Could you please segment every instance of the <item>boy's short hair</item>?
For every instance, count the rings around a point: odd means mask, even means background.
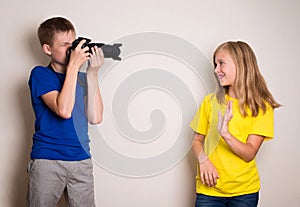
[[[56,33],[65,32],[71,31],[75,33],[75,29],[72,23],[68,20],[62,17],[55,17],[48,19],[41,23],[38,29],[38,37],[41,45],[47,44],[51,46],[52,46],[54,39]]]

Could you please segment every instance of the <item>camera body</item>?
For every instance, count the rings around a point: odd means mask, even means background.
[[[92,44],[91,39],[83,37],[78,37],[77,39],[73,41],[72,45],[70,48],[70,50],[74,50],[82,39],[87,41],[82,45],[82,48],[89,47],[89,51],[87,52],[91,53],[91,48],[95,46],[102,49],[103,53],[105,58],[111,58],[114,60],[119,60],[120,62],[121,58],[119,56],[121,52],[120,47],[123,45],[119,43],[118,43],[111,45],[106,44],[102,43],[93,43]]]

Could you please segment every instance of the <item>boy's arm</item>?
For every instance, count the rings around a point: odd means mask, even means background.
[[[103,65],[104,61],[104,55],[101,49],[97,47],[93,47],[95,48],[91,48],[92,52],[90,56],[90,63],[88,68],[87,69],[87,91],[86,108],[86,112],[87,118],[90,124],[99,124],[102,120],[103,108],[103,104],[101,95],[98,83],[98,73],[101,66]]]
[[[84,42],[85,41],[81,41],[78,45],[75,50],[73,50],[70,56],[70,60],[66,70],[66,76],[61,92],[56,91],[52,91],[45,94],[41,96],[46,105],[59,116],[66,119],[71,117],[71,113],[72,113],[75,101],[77,79],[78,75],[78,71],[83,63],[88,59],[88,53],[85,52],[89,49],[88,48],[80,49]]]

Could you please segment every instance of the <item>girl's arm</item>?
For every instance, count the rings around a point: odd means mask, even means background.
[[[203,150],[203,145],[205,137],[205,135],[204,135],[196,133],[194,135],[194,139],[193,143],[192,148],[193,153],[198,160],[200,171],[200,175],[202,183],[210,187],[214,186],[217,184],[217,180],[219,177],[218,173],[215,167],[211,162]]]
[[[241,142],[228,131],[228,124],[230,120],[231,120],[233,116],[232,111],[232,101],[230,101],[226,109],[224,116],[222,117],[221,113],[219,112],[218,130],[223,139],[234,153],[245,161],[249,162],[254,159],[261,145],[264,140],[264,136],[257,135],[253,134],[250,134],[247,139],[246,143]]]

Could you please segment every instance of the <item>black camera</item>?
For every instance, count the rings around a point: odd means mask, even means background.
[[[119,60],[120,62],[121,58],[119,56],[121,52],[120,47],[123,45],[119,43],[111,45],[106,44],[102,43],[91,43],[91,39],[90,39],[83,37],[78,37],[72,44],[72,45],[70,48],[70,50],[74,50],[82,39],[87,41],[82,45],[82,48],[87,47],[85,46],[89,47],[89,51],[91,54],[91,48],[95,46],[96,46],[102,49],[103,53],[105,58],[111,58],[114,60]]]

